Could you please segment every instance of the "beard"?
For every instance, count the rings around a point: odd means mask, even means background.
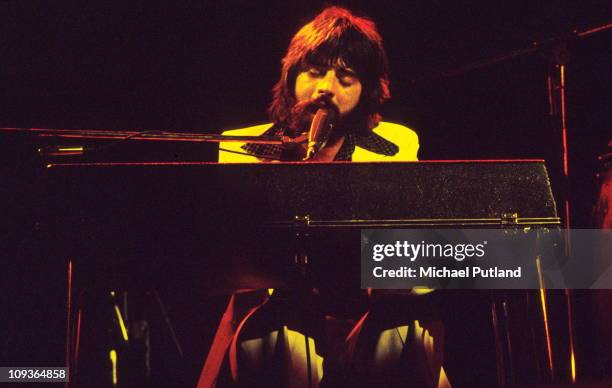
[[[298,102],[291,108],[288,124],[288,129],[290,133],[296,136],[302,133],[307,132],[317,111],[322,108],[328,110],[330,123],[335,127],[331,135],[336,137],[345,133],[343,129],[345,127],[346,119],[353,114],[349,113],[346,117],[340,115],[338,107],[326,96],[321,96],[321,97]]]
[[[367,121],[367,114],[365,114],[360,104],[349,113],[341,116],[338,108],[326,95],[318,98],[304,101],[296,102],[290,110],[289,116],[285,126],[284,135],[294,138],[309,132],[311,124],[316,113],[320,108],[327,109],[330,117],[328,123],[332,124],[333,128],[328,136],[328,142],[333,142],[350,133],[361,134],[368,130]],[[282,153],[281,160],[288,161],[300,161],[304,159],[306,149],[305,144],[289,143]]]
[[[319,108],[325,108],[330,110],[333,118],[334,129],[330,135],[331,140],[352,133],[359,135],[367,134],[370,130],[368,123],[368,114],[361,101],[353,110],[346,114],[340,115],[338,107],[325,95],[316,99],[312,99],[295,103],[290,111],[289,117],[287,121],[285,134],[294,137],[309,131],[313,119],[315,114]]]

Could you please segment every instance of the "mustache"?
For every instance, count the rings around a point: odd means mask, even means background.
[[[311,115],[317,112],[318,109],[323,108],[330,111],[330,117],[333,122],[340,117],[339,109],[331,100],[327,95],[324,95],[316,98],[298,102],[291,108],[291,118],[289,122],[289,126],[296,129],[310,123]]]

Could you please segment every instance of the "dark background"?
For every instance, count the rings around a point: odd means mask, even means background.
[[[589,227],[596,189],[597,156],[603,153],[610,138],[610,30],[578,39],[570,33],[610,23],[611,9],[608,1],[476,1],[394,1],[288,2],[206,1],[162,2],[150,1],[104,2],[11,0],[0,2],[0,127],[26,127],[74,129],[163,130],[209,133],[265,122],[271,87],[280,75],[280,60],[292,35],[327,4],[342,4],[377,21],[390,59],[392,100],[383,109],[384,120],[402,123],[414,129],[420,136],[420,159],[545,158],[558,199],[564,187],[561,177],[561,134],[559,117],[549,114],[547,75],[555,74],[553,48],[565,43],[569,57],[566,70],[570,167],[570,186],[574,226]],[[32,244],[32,209],[45,201],[29,186],[36,173],[29,168],[41,162],[30,153],[40,141],[0,135],[5,213],[2,236],[7,243],[8,281],[10,313],[16,314],[5,341],[4,359],[22,361],[61,359],[61,340],[48,340],[62,334],[62,322],[51,312],[62,309],[62,271],[39,259],[46,254]],[[139,145],[132,151],[111,155],[118,159],[215,160],[214,146]],[[224,300],[175,306],[177,320],[192,320],[192,327],[184,331],[183,338],[190,338],[190,330],[199,325],[208,334],[214,327]],[[452,76],[441,75],[480,61],[552,41],[539,51],[501,63]],[[203,339],[193,340],[192,346],[204,349],[210,339],[205,334]],[[48,354],[41,354],[33,344],[28,351],[16,350],[38,341]],[[199,309],[207,314],[192,313]]]
[[[3,1],[0,7],[1,102],[0,126],[81,129],[156,129],[210,133],[268,121],[265,113],[271,88],[280,74],[280,60],[292,35],[328,2],[293,2],[271,1],[260,3],[229,1],[158,2],[144,1],[113,2],[27,1]],[[371,16],[379,25],[390,60],[393,98],[383,111],[386,120],[404,123],[418,132],[421,144],[420,159],[545,158],[554,179],[559,175],[561,134],[558,117],[549,116],[547,74],[554,74],[551,44],[535,53],[451,77],[437,76],[476,62],[532,47],[534,43],[565,37],[569,55],[567,70],[567,95],[570,165],[578,224],[586,224],[595,189],[596,156],[602,153],[610,136],[609,111],[610,31],[603,32],[583,38],[571,38],[571,31],[583,31],[609,22],[610,8],[606,1],[478,2],[429,1],[425,2],[351,1],[338,3]],[[189,153],[189,157],[214,160],[214,151],[206,147],[193,151],[180,146],[169,151]],[[561,182],[553,182],[556,190],[561,188]]]

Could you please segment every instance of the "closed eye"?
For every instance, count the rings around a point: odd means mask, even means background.
[[[342,75],[344,76],[339,76],[339,80],[342,86],[349,86],[353,84],[357,81],[357,78],[355,76],[351,75]]]
[[[308,69],[308,74],[314,77],[319,77],[324,75],[324,70],[320,68],[312,67]]]
[[[340,82],[343,86],[349,86],[356,82],[358,78],[354,71],[348,69],[342,68],[340,68],[335,71]]]

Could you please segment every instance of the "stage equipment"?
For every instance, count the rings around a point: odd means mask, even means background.
[[[570,58],[569,44],[592,36],[599,33],[608,32],[612,29],[612,22],[597,26],[594,26],[580,30],[575,30],[549,38],[532,42],[530,47],[515,50],[499,55],[457,67],[440,70],[435,70],[428,74],[412,80],[412,84],[423,83],[437,79],[443,79],[455,77],[527,56],[537,54],[542,54],[549,58],[550,64],[550,70],[547,76],[547,87],[549,107],[548,115],[552,117],[554,123],[559,130],[559,142],[561,151],[560,160],[562,164],[563,176],[562,189],[558,203],[562,203],[563,225],[565,229],[570,229],[571,225],[570,181],[569,176],[569,155],[571,147],[568,141],[566,89],[565,90],[567,68]],[[571,254],[571,243],[568,232],[566,238],[566,254]]]
[[[71,269],[76,275],[73,287],[133,289],[154,289],[163,283],[197,279],[207,293],[231,292],[238,289],[287,288],[307,282],[309,286],[359,289],[359,232],[361,228],[558,228],[560,224],[544,164],[542,160],[498,161],[440,161],[397,163],[286,163],[264,164],[168,163],[61,163],[47,165],[48,224],[56,231],[57,244],[71,260]],[[564,293],[542,289],[538,291],[482,292],[478,303],[489,304],[490,320],[482,327],[491,329],[496,353],[499,385],[561,381],[569,376],[570,350],[566,337],[568,304]],[[73,363],[79,338],[70,338],[70,356]],[[451,304],[442,302],[445,309],[452,309]]]

